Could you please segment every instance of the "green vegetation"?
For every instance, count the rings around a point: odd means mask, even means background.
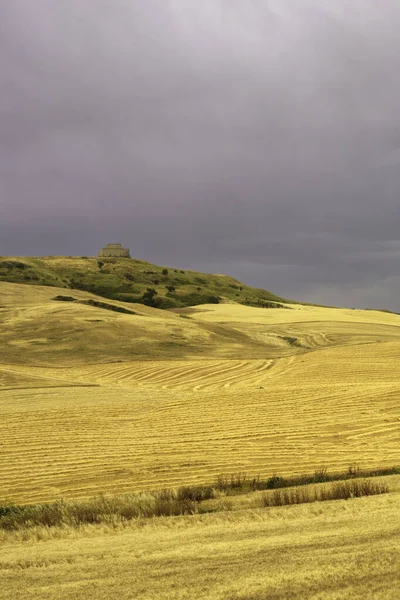
[[[71,296],[62,295],[58,295],[52,299],[55,301],[70,302],[77,302],[77,299]]]
[[[171,309],[224,301],[233,301],[253,306],[269,308],[282,308],[287,301],[265,290],[245,286],[230,276],[206,274],[157,266],[137,259],[112,258],[58,257],[47,257],[39,258],[25,257],[0,259],[0,281],[38,285],[42,285],[81,290],[111,299],[125,302],[146,304],[156,308]]]
[[[128,314],[136,314],[134,311],[126,309],[126,308],[119,306],[91,299],[84,301],[80,301],[75,298],[71,296],[58,295],[52,299],[56,301],[69,302],[73,302],[78,304],[82,304],[102,309],[110,310],[116,312]]]
[[[301,347],[301,345],[296,337],[288,336],[283,336],[282,340],[283,339],[291,346],[297,347],[295,346]]]
[[[126,309],[126,308],[118,306],[103,302],[98,301],[91,299],[90,299],[86,301],[80,301],[81,304],[83,304],[95,307],[102,309],[110,310],[116,312],[128,314],[132,314],[132,315],[136,314],[134,311]]]
[[[261,299],[256,300],[258,301],[250,300],[247,299],[243,301],[240,301],[240,304],[247,306],[251,306],[259,308],[284,308],[289,309],[290,307],[274,301],[265,301]]]

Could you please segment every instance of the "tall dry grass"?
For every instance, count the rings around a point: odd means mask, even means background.
[[[245,473],[241,472],[218,476],[214,485],[216,490],[223,492],[227,495],[233,495],[246,492],[278,489],[291,487],[295,487],[328,482],[351,480],[361,478],[363,479],[384,476],[400,474],[400,467],[394,466],[385,468],[371,469],[361,469],[357,464],[351,463],[346,471],[342,472],[330,473],[326,468],[322,467],[316,470],[311,474],[304,474],[297,476],[285,477],[275,474],[267,478],[263,478],[259,475],[254,477],[249,476]]]
[[[242,473],[225,478],[219,477],[215,486],[186,486],[175,489],[166,489],[154,492],[145,492],[137,494],[111,495],[100,495],[92,499],[71,501],[60,500],[55,502],[33,505],[0,505],[0,529],[11,531],[39,526],[50,527],[62,526],[77,527],[86,524],[115,524],[136,519],[166,516],[176,516],[228,509],[223,503],[216,508],[202,503],[223,496],[250,492],[259,489],[268,490],[261,496],[261,505],[265,507],[307,503],[321,501],[352,498],[387,493],[389,488],[386,484],[365,479],[359,479],[355,475],[351,481],[338,481],[317,485],[321,479],[320,474],[311,477],[312,484],[299,484],[300,479],[286,479],[275,476],[263,482],[260,478],[248,478],[245,474]],[[291,482],[294,487],[288,487]],[[221,489],[223,481],[225,486]]]
[[[191,495],[183,488],[176,490],[162,490],[158,492],[109,496],[101,495],[92,499],[77,501],[66,501],[62,500],[46,504],[19,506],[7,506],[0,507],[0,528],[7,530],[13,530],[38,526],[52,527],[57,526],[68,526],[77,527],[84,524],[112,523],[135,519],[163,516],[174,516],[196,513],[200,500],[191,499]],[[202,494],[202,499],[206,498],[207,494]]]
[[[327,485],[320,486],[314,485],[292,488],[278,489],[263,494],[262,499],[262,505],[265,507],[271,507],[318,502],[333,500],[344,500],[352,498],[357,498],[365,496],[378,495],[388,493],[389,489],[386,483],[378,482],[374,482],[370,480],[354,480],[352,481],[342,481]]]

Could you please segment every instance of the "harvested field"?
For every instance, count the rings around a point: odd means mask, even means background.
[[[214,481],[218,474],[240,471],[268,476],[276,472],[283,475],[307,473],[321,467],[343,471],[351,462],[367,468],[398,464],[400,456],[400,316],[386,313],[298,306],[294,309],[259,309],[227,304],[191,309],[190,320],[175,314],[139,306],[140,315],[113,314],[94,307],[51,302],[55,290],[21,286],[23,293],[11,295],[13,283],[7,285],[0,336],[24,323],[24,335],[18,340],[23,358],[18,364],[15,340],[6,341],[0,372],[0,500],[27,503],[95,495],[99,492],[127,492]],[[44,360],[52,355],[52,342],[31,343],[43,336],[43,314],[54,329],[62,320],[63,311],[67,311],[69,331],[75,331],[87,310],[94,321],[82,335],[98,337],[96,318],[103,319],[108,344],[94,344],[97,353],[78,351],[80,340],[72,333],[64,333],[63,344],[71,348],[64,361]],[[121,347],[117,342],[120,331],[125,341],[135,318],[143,321],[141,337],[129,340],[147,348],[152,357],[121,358]],[[176,355],[172,344],[168,360],[157,358],[159,345],[171,341],[171,322],[174,329],[178,322],[185,340]],[[194,357],[194,338],[207,340],[211,353],[203,357],[200,344]],[[79,291],[83,300],[91,295]]]
[[[49,501],[59,497],[82,497],[104,491],[131,491],[213,481],[218,474],[239,471],[267,476],[276,472],[286,475],[304,473],[323,466],[331,470],[342,470],[355,461],[362,467],[389,466],[399,463],[400,421],[399,383],[400,367],[400,341],[314,349],[277,359],[204,359],[131,361],[72,367],[39,367],[4,365],[1,370],[3,385],[0,389],[0,436],[2,440],[0,480],[1,496],[15,502]]]
[[[171,313],[133,304],[134,315],[108,311],[86,303],[97,297],[75,289],[76,303],[52,301],[63,289],[0,283],[0,503],[35,504],[61,499],[95,498],[99,494],[119,494],[215,482],[218,476],[244,472],[265,477],[346,471],[351,464],[368,470],[400,464],[400,317],[394,314],[292,305],[292,309],[258,309],[231,304],[209,305]],[[271,508],[259,506],[313,497],[325,484],[310,486],[306,490],[257,492],[207,500],[204,508],[222,513],[154,518],[124,523],[116,518],[98,525],[47,527],[38,525],[10,532],[0,530],[0,573],[2,596],[5,600],[75,598],[207,598],[259,600],[266,598],[397,599],[399,476],[373,478],[390,491],[380,496],[330,501],[324,491],[324,502]]]
[[[105,600],[109,598],[155,600],[199,600],[257,600],[306,599],[397,600],[400,559],[398,548],[400,497],[398,490],[394,493],[363,498],[275,508],[254,509],[212,514],[164,518],[133,522],[126,526],[87,526],[79,530],[72,528],[36,528],[30,531],[0,532],[0,577],[2,584],[2,599],[71,600],[83,597],[88,600]]]

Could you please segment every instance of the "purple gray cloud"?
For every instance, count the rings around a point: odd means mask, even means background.
[[[69,0],[0,0],[0,254],[95,254],[105,242],[120,241],[131,248],[132,255],[158,263],[231,274],[246,282],[294,298],[343,305],[388,307],[400,311],[400,243],[398,235],[400,220],[400,81],[398,77],[400,62],[400,4],[395,0],[320,1],[316,0]]]

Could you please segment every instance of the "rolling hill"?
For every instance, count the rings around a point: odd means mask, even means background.
[[[108,298],[132,303],[144,303],[157,308],[176,308],[208,303],[217,303],[221,300],[229,300],[250,305],[273,306],[269,303],[284,303],[288,301],[262,289],[249,287],[226,275],[213,275],[173,268],[161,267],[138,259],[116,258],[62,257],[45,257],[41,258],[23,257],[0,257],[0,281],[83,290]]]
[[[138,304],[101,300],[88,292],[73,290],[70,301],[56,300],[66,289],[4,282],[0,284],[0,461],[0,488],[2,497],[21,502],[47,501],[60,497],[82,497],[102,491],[132,491],[212,481],[220,473],[243,471],[262,475],[307,473],[320,466],[341,471],[354,462],[366,468],[398,463],[400,316],[390,313],[287,304],[287,308],[263,309],[228,302],[166,311]]]
[[[399,464],[400,315],[380,311],[339,309],[297,304],[247,291],[255,304],[273,302],[273,309],[242,305],[240,284],[222,276],[208,276],[207,294],[219,294],[220,302],[162,310],[141,303],[123,302],[113,285],[122,280],[116,273],[103,297],[71,286],[71,274],[91,264],[86,280],[100,278],[94,259],[9,259],[28,266],[7,267],[7,278],[36,277],[24,283],[0,281],[0,518],[13,505],[32,505],[32,511],[63,511],[68,502],[92,499],[126,498],[125,494],[157,490],[214,483],[220,475],[239,474],[275,478],[313,473],[342,473],[349,469],[379,469]],[[400,478],[393,475],[386,477],[389,493],[379,496],[321,502],[300,506],[262,507],[261,491],[233,497],[216,497],[207,513],[121,521],[114,515],[98,525],[90,509],[85,512],[89,525],[50,526],[46,521],[11,531],[0,527],[0,571],[4,598],[48,598],[104,597],[137,598],[305,598],[397,598],[399,564],[397,546]],[[195,275],[190,274],[191,284],[182,284],[181,293],[192,293]],[[69,274],[53,268],[56,262],[70,267]],[[146,292],[149,281],[130,282]]]

